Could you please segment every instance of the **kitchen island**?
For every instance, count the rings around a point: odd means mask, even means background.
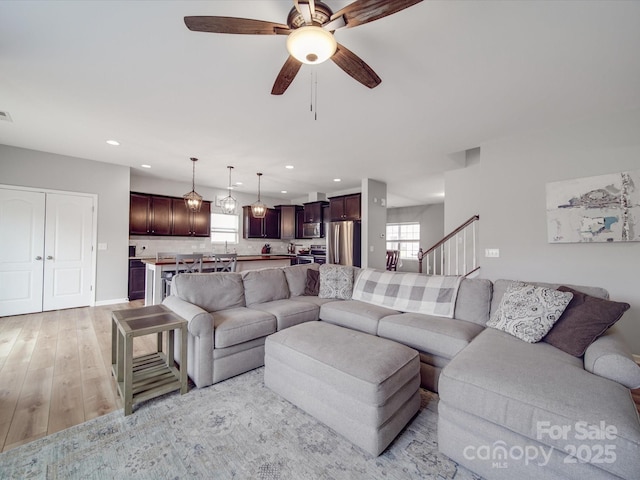
[[[175,272],[176,262],[170,258],[158,260],[154,258],[144,258],[140,260],[146,265],[145,276],[145,306],[161,304],[162,300],[163,285],[162,284],[162,274],[165,272]],[[291,260],[296,255],[274,255],[238,255],[237,260],[237,272],[260,269],[270,267],[282,267],[291,265]],[[203,260],[203,269],[211,268],[215,262],[214,257],[205,257]]]

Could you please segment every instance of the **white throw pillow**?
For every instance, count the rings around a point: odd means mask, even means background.
[[[539,341],[548,333],[567,307],[573,296],[571,292],[562,292],[549,288],[536,286],[520,282],[513,282],[507,289],[498,308],[488,323],[487,326],[503,331],[529,343],[535,343]]]
[[[319,267],[320,279],[319,298],[343,299],[346,300],[351,299],[353,288],[353,268],[349,266],[330,264],[324,264]]]

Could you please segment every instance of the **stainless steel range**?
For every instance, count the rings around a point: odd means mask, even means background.
[[[326,263],[326,245],[310,245],[310,249],[308,254],[299,254],[297,257],[297,264],[312,263],[317,263],[321,264]]]

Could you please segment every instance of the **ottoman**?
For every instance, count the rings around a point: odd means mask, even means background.
[[[264,381],[266,386],[334,430],[371,455],[378,456],[393,440],[417,412],[420,405],[420,365],[418,353],[413,349],[386,339],[323,322],[317,321],[297,325],[268,336],[265,345],[265,366]]]

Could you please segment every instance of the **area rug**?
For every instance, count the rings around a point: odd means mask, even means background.
[[[371,456],[265,387],[263,381],[263,368],[261,368],[209,387],[190,390],[188,394],[173,393],[135,406],[133,414],[125,418],[120,410],[0,454],[0,474],[1,478],[30,479],[178,479],[184,478],[281,480],[326,479],[437,479],[476,480],[481,479],[437,451],[437,396],[423,390],[420,412],[380,457]]]

